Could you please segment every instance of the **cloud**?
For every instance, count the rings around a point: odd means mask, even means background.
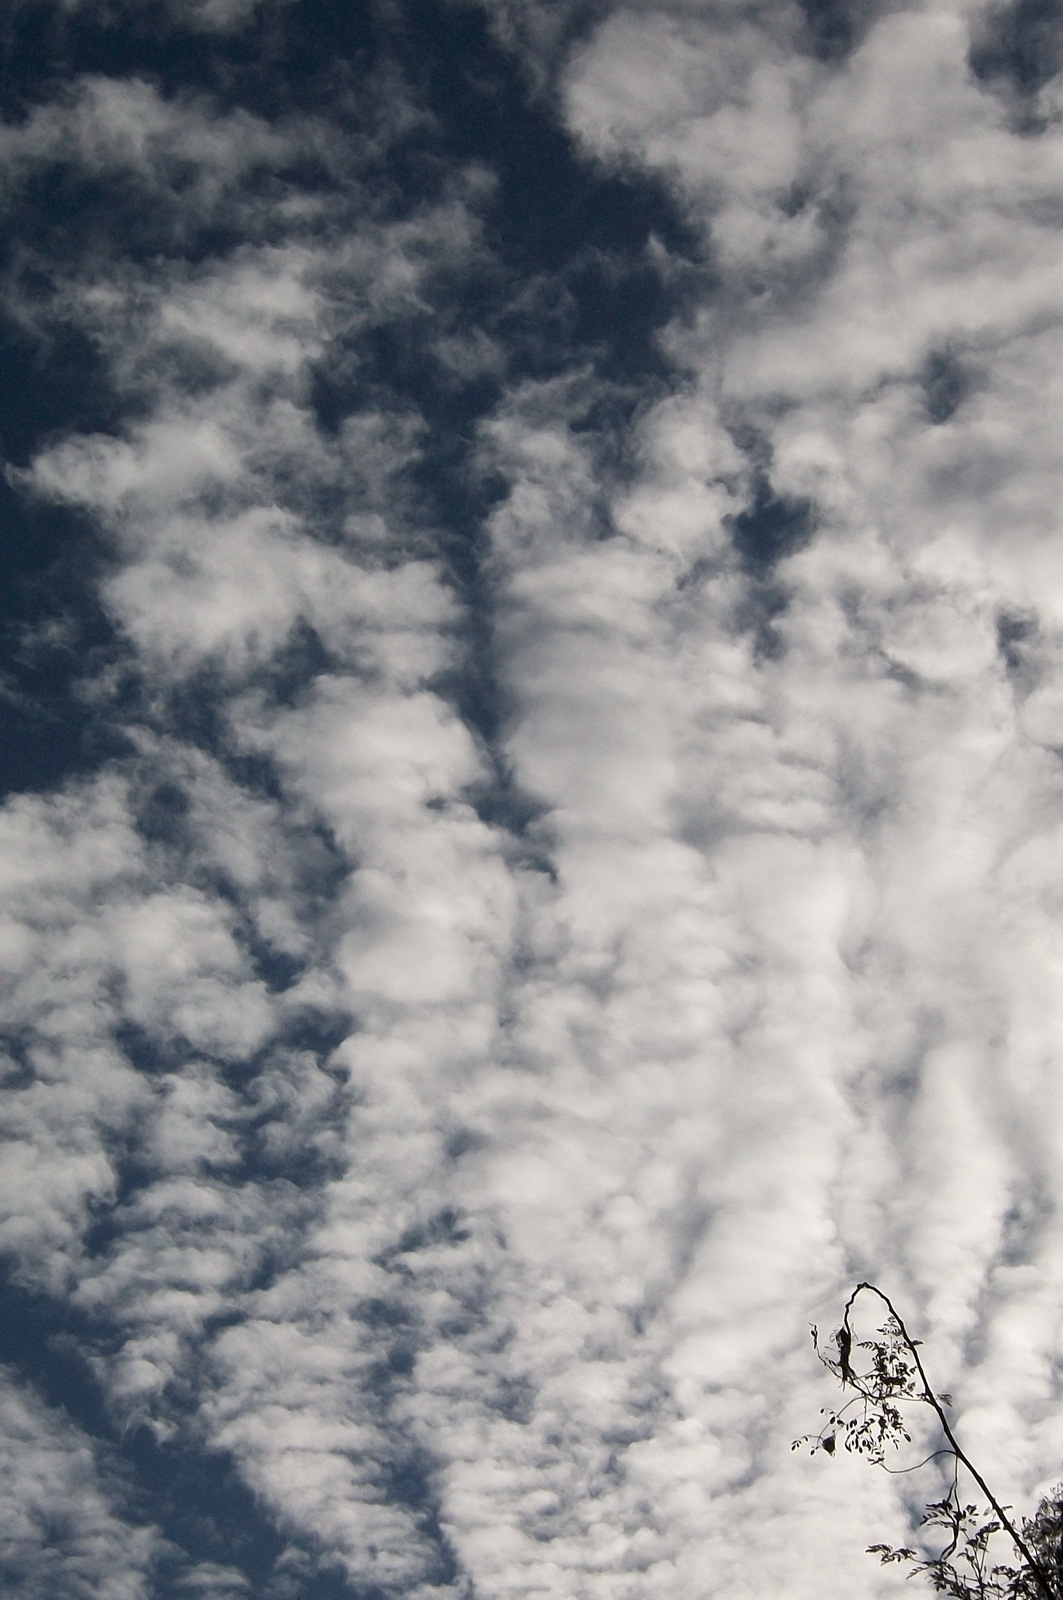
[[[155,1529],[128,1520],[122,1515],[120,1497],[101,1475],[90,1442],[56,1412],[46,1409],[5,1371],[0,1399],[0,1427],[4,1440],[0,1522],[0,1566],[7,1592],[24,1600],[47,1595],[78,1600],[91,1595],[106,1600],[140,1600],[152,1593],[153,1568],[165,1549]]]
[[[75,795],[47,804],[11,803],[4,815],[5,940],[10,972],[4,1006],[11,1088],[6,1111],[9,1132],[3,1189],[5,1244],[35,1263],[35,1270],[58,1287],[64,1282],[65,1257],[88,1220],[89,1205],[113,1192],[115,1177],[106,1144],[134,1116],[145,1089],[107,1037],[100,936],[82,920],[102,884],[121,883],[135,863],[136,847],[114,782],[87,796]]]
[[[419,309],[420,279],[466,253],[475,230],[456,202],[407,220],[278,244],[246,243],[197,267],[153,261],[139,276],[104,262],[64,289],[141,414],[124,429],[50,442],[18,481],[24,491],[89,512],[113,554],[101,591],[128,653],[82,692],[101,701],[131,672],[137,693],[126,727],[134,749],[122,772],[44,802],[28,798],[9,807],[12,942],[25,944],[26,981],[10,995],[8,1025],[24,1042],[25,1084],[13,1103],[14,1167],[8,1240],[24,1280],[61,1291],[110,1348],[82,1350],[122,1424],[149,1421],[163,1444],[182,1426],[210,1449],[231,1451],[276,1521],[293,1536],[292,1570],[323,1561],[393,1587],[438,1577],[440,1558],[418,1512],[395,1501],[392,1475],[414,1470],[388,1441],[384,1410],[360,1392],[379,1360],[372,1327],[354,1374],[352,1431],[316,1422],[307,1405],[326,1379],[336,1395],[346,1372],[322,1363],[320,1321],[339,1306],[297,1307],[273,1338],[289,1339],[288,1389],[273,1375],[264,1282],[289,1299],[320,1253],[308,1241],[344,1218],[351,1104],[383,1087],[395,1049],[428,1066],[444,1048],[459,1075],[490,1029],[492,943],[511,896],[496,834],[476,817],[465,791],[485,775],[477,744],[429,682],[455,665],[458,606],[395,478],[416,459],[420,427],[408,406],[357,405],[332,433],[320,429],[312,405],[313,366],[326,341]],[[149,90],[93,83],[67,108],[29,120],[11,163],[44,160],[50,144],[73,145],[80,165],[122,164],[152,189],[175,160],[191,166],[201,206],[215,196],[236,216],[231,190],[254,156],[250,125],[194,106],[173,113]],[[220,748],[208,754],[181,736],[166,697],[197,675],[219,718]],[[432,1166],[412,1161],[401,1118],[381,1171],[393,1166],[383,1239],[422,1205],[411,1176]],[[85,887],[57,854],[56,835],[73,837],[72,850],[104,864]],[[71,1066],[46,1096],[39,1064],[44,1036]],[[345,1056],[329,1057],[337,1019],[356,1010],[358,1031]],[[62,879],[32,950],[27,930],[53,871]],[[63,986],[74,988],[87,1022],[54,1013]],[[233,776],[252,761],[274,774],[264,791]],[[46,867],[18,875],[24,834]],[[290,1423],[263,1427],[265,1395]],[[370,1457],[356,1472],[348,1456],[359,1439]],[[322,1182],[339,1171],[340,1200]]]
[[[748,917],[762,873],[769,873],[772,927],[784,930],[787,880],[803,919],[834,896],[841,914],[817,962],[807,923],[751,959],[773,996],[789,992],[784,974],[798,950],[812,961],[796,992],[817,994],[816,1011],[787,1043],[789,1096],[799,1081],[800,1037],[814,1042],[813,1075],[834,1104],[809,1147],[792,1130],[794,1171],[807,1179],[830,1137],[843,1163],[888,1160],[879,1180],[855,1176],[840,1217],[824,1195],[819,1226],[859,1226],[848,1248],[894,1265],[902,1250],[943,1330],[970,1331],[985,1283],[996,1283],[1004,1220],[1026,1182],[1035,1134],[1028,1100],[1015,1098],[1010,1023],[1017,997],[999,968],[1001,915],[1032,965],[1049,958],[1038,885],[1015,892],[1007,862],[1017,838],[1039,835],[1056,794],[1055,768],[1028,739],[1043,700],[1024,713],[995,644],[1000,616],[1051,612],[1055,586],[1042,564],[1056,497],[1054,445],[1040,436],[1051,342],[1029,336],[1049,288],[1041,266],[1048,244],[1031,195],[1055,168],[1055,133],[1033,143],[1016,138],[966,71],[967,33],[959,17],[914,12],[880,20],[846,68],[825,74],[794,54],[780,59],[777,33],[674,13],[621,11],[606,21],[575,58],[566,85],[572,124],[602,159],[647,161],[669,172],[711,234],[734,300],[705,312],[702,343],[677,327],[672,348],[689,366],[700,410],[713,394],[732,439],[759,438],[776,494],[809,497],[821,518],[816,539],[779,565],[774,661],[750,662],[741,625],[749,604],[712,527],[706,527],[701,601],[708,672],[679,705],[687,726],[714,730],[710,748],[689,737],[683,763],[696,778],[688,805],[718,881],[741,885]],[[938,420],[922,388],[928,351],[959,351],[978,376]],[[645,785],[649,762],[627,716],[609,721],[639,755],[627,765]],[[815,874],[789,879],[802,834],[815,842]],[[807,256],[785,243],[798,216],[815,220]],[[814,172],[819,212],[788,198]],[[1052,1283],[1054,1254],[1047,1241],[1031,1274]],[[751,1064],[766,1024],[771,1005],[741,1045]],[[735,1225],[755,1252],[755,1205]],[[843,1001],[833,1044],[824,997]],[[728,1278],[721,1259],[708,1276],[718,1298]],[[907,1091],[893,1100],[881,1075],[891,1069]],[[711,723],[701,706],[734,685]],[[726,1370],[726,1353],[709,1343],[710,1369]],[[1032,1445],[1026,1473],[1051,1470]],[[865,1099],[869,1071],[879,1085],[874,1111]],[[831,192],[846,200],[835,221],[826,208]],[[727,930],[720,947],[734,952],[746,942]],[[622,680],[613,664],[599,671],[612,687]]]
[[[262,0],[170,0],[167,9],[177,24],[193,31],[225,33],[245,27],[253,20],[257,11],[265,8]],[[61,10],[71,12],[77,10],[84,0],[59,0]],[[287,0],[279,0],[283,5]]]
[[[323,1581],[422,1599],[466,1592],[679,1600],[692,1594],[820,1596],[826,1568],[853,1595],[901,1591],[862,1559],[867,1538],[906,1535],[907,1492],[851,1463],[796,1462],[787,1449],[829,1397],[806,1340],[854,1275],[879,1275],[908,1305],[969,1435],[1017,1501],[1051,1478],[1061,1446],[1054,1383],[1058,1313],[1059,668],[1057,335],[1058,132],[1043,85],[1036,138],[972,71],[970,19],[942,8],[857,16],[837,49],[794,10],[624,6],[588,21],[529,7],[503,29],[584,160],[580,178],[605,209],[616,173],[660,186],[711,259],[691,302],[621,376],[576,324],[573,262],[535,261],[515,285],[490,180],[444,144],[400,145],[443,115],[423,85],[359,143],[334,107],[288,121],[97,74],[4,129],[0,155],[16,189],[59,160],[116,196],[114,237],[32,243],[54,277],[8,276],[12,311],[43,340],[61,316],[88,332],[117,402],[114,423],[50,434],[12,485],[91,520],[106,556],[97,589],[119,641],[77,690],[123,731],[123,752],[77,783],[8,800],[0,816],[9,1137],[2,1237],[19,1279],[73,1319],[73,1343],[117,1425],[229,1462],[277,1540],[269,1559],[184,1551],[184,1592],[294,1594]],[[154,1545],[132,1560],[103,1539],[99,1582],[135,1596]],[[69,1427],[20,1398],[14,1411],[84,1464]],[[640,256],[649,274],[679,270],[660,241]],[[126,184],[155,221],[123,223]],[[529,331],[527,305],[569,308]],[[35,1483],[39,1435],[18,1422]],[[399,142],[394,175],[372,166]]]

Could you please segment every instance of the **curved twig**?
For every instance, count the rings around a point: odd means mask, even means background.
[[[985,1496],[1001,1524],[1026,1562],[1046,1600],[1058,1600],[1049,1577],[980,1473],[957,1440],[944,1409],[930,1385],[915,1342],[909,1334],[905,1324],[888,1295],[871,1282],[862,1281],[856,1286],[846,1303],[843,1318],[844,1339],[839,1341],[840,1361],[844,1377],[849,1377],[848,1353],[852,1340],[852,1331],[849,1319],[857,1298],[865,1290],[877,1296],[888,1309],[910,1353],[923,1386],[923,1394],[918,1397],[934,1410],[955,1460],[966,1468]]]
[[[882,1470],[891,1475],[901,1475],[917,1470],[942,1455],[952,1455],[952,1448],[944,1448],[933,1452],[915,1464],[904,1468],[891,1468],[882,1463]]]

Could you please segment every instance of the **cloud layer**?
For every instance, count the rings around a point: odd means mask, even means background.
[[[0,1218],[12,1302],[44,1336],[6,1347],[0,1415],[15,1466],[0,1490],[0,1563],[18,1596],[581,1597],[622,1600],[900,1594],[861,1554],[871,1538],[905,1537],[912,1482],[789,1455],[828,1397],[806,1339],[857,1276],[873,1276],[910,1307],[937,1376],[1003,1496],[1024,1504],[1059,1471],[1061,866],[1063,683],[1058,235],[1063,169],[1058,78],[1032,71],[1020,11],[635,5],[395,11],[337,24],[293,4],[172,6],[131,36],[141,56],[119,64],[77,7],[48,14],[75,54],[12,97],[0,148],[14,244],[3,265],[5,337],[47,374],[78,341],[82,394],[7,445],[12,505],[73,541],[77,603],[43,563],[33,604],[7,624],[12,705],[27,706],[43,660],[83,735],[75,771],[15,785],[0,813],[4,1142]]]

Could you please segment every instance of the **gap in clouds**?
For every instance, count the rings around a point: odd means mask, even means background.
[[[1014,99],[1017,124],[1025,132],[1035,132],[1043,126],[1035,104],[1036,96],[1063,67],[1063,9],[1058,0],[1010,0],[1006,4],[989,6],[978,20],[969,55],[970,65],[977,79],[988,87]]]
[[[0,604],[0,794],[51,787],[73,773],[94,770],[104,761],[128,754],[128,743],[114,723],[112,706],[104,716],[75,692],[80,679],[101,670],[121,649],[112,625],[93,592],[103,564],[93,531],[66,509],[29,504],[0,482],[0,568],[4,575]]]
[[[0,478],[0,706],[0,793],[51,786],[71,771],[90,769],[127,748],[120,731],[72,692],[79,677],[98,669],[120,649],[111,621],[100,604],[95,588],[103,567],[103,554],[91,524],[71,508],[33,503]],[[23,469],[52,434],[63,427],[105,432],[117,426],[123,406],[108,380],[104,364],[80,328],[67,325],[35,338],[2,306],[0,310],[0,357],[5,379],[0,391],[0,460]],[[9,272],[19,226],[10,231],[0,265],[0,277]]]

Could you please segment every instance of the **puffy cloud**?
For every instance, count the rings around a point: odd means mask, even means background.
[[[264,0],[168,0],[167,8],[174,22],[196,32],[228,33],[246,26],[264,4]],[[84,0],[58,0],[62,11],[75,11]],[[284,5],[289,0],[279,0]]]
[[[284,1540],[267,1593],[293,1593],[321,1567],[389,1593],[649,1597],[821,1595],[826,1566],[853,1595],[899,1593],[900,1578],[863,1563],[865,1538],[904,1533],[907,1501],[857,1464],[795,1462],[786,1449],[826,1398],[805,1334],[853,1274],[882,1274],[914,1310],[968,1432],[1015,1500],[1047,1481],[1057,1460],[1059,743],[1057,221],[1060,141],[1046,86],[1036,136],[971,72],[971,20],[946,5],[860,17],[847,54],[827,51],[794,9],[617,6],[580,33],[564,11],[510,10],[508,39],[559,72],[559,111],[590,160],[667,184],[712,249],[716,281],[663,338],[674,367],[634,402],[580,359],[556,377],[506,378],[505,322],[464,329],[434,311],[441,285],[487,269],[483,175],[457,175],[438,204],[372,210],[355,154],[323,149],[321,123],[280,124],[95,78],[6,131],[0,156],[15,177],[60,154],[88,173],[123,171],[152,194],[190,168],[166,226],[185,239],[197,213],[223,214],[241,242],[192,259],[97,255],[62,278],[62,304],[91,331],[128,413],[116,427],[44,443],[18,486],[94,517],[110,555],[100,590],[125,652],[82,690],[99,703],[121,694],[130,753],[81,786],[10,800],[0,816],[10,1164],[2,1235],[23,1279],[66,1299],[100,1336],[92,1367],[116,1415],[227,1454]],[[502,383],[470,439],[380,380],[349,378],[380,332],[460,375]],[[475,500],[476,539],[439,527],[422,484],[445,471]],[[203,1561],[181,1580],[193,1593],[239,1594],[245,1574]],[[465,718],[469,639],[479,642],[493,715]],[[299,188],[289,163],[310,151],[349,185]],[[343,415],[323,416],[321,372],[348,374]]]
[[[140,697],[127,722],[134,749],[122,774],[44,802],[29,797],[8,807],[12,943],[24,949],[25,977],[9,998],[10,1028],[32,1033],[12,1114],[11,1246],[23,1278],[63,1291],[92,1328],[110,1328],[109,1349],[89,1356],[115,1414],[170,1439],[183,1412],[195,1437],[233,1454],[268,1510],[293,1537],[292,1573],[322,1561],[391,1587],[439,1578],[440,1556],[418,1510],[394,1503],[393,1475],[414,1469],[388,1440],[386,1409],[364,1393],[387,1351],[368,1311],[358,1359],[329,1363],[326,1346],[346,1314],[347,1276],[375,1278],[358,1226],[390,1245],[418,1217],[451,1123],[445,1076],[424,1109],[416,1099],[445,1059],[458,1082],[492,1037],[495,941],[505,941],[511,890],[496,832],[477,818],[466,791],[487,779],[477,743],[429,681],[456,667],[459,607],[396,479],[417,457],[419,425],[406,406],[363,406],[327,433],[312,410],[312,369],[326,342],[353,338],[362,326],[418,312],[421,278],[467,252],[475,233],[459,201],[393,224],[365,220],[344,237],[333,222],[280,245],[248,243],[199,267],[153,262],[139,276],[109,263],[64,290],[141,412],[124,430],[52,442],[19,480],[23,490],[89,511],[115,555],[102,592],[129,654],[84,693],[102,699],[131,671]],[[191,167],[201,209],[214,198],[239,220],[238,180],[259,155],[288,157],[301,139],[189,104],[175,109],[141,87],[91,82],[65,107],[38,112],[11,140],[10,166],[44,160],[58,144],[83,166],[123,165],[152,190],[175,162]],[[196,675],[219,716],[220,748],[210,754],[175,734],[168,695]],[[349,1179],[354,1106],[382,1102],[367,1114],[378,1194]],[[301,1299],[320,1259],[351,1263],[317,1306]],[[46,1024],[67,1072],[51,1085],[39,1067]],[[222,1594],[238,1581],[201,1565],[186,1581]],[[85,888],[61,855],[68,834],[75,862],[104,860]],[[55,998],[72,986],[88,1018],[80,1028]],[[252,761],[271,774],[264,787],[235,778]],[[281,1340],[288,1379],[280,1384],[269,1353]],[[337,1020],[356,1033],[331,1060]],[[326,1420],[335,1403],[352,1415],[347,1429]],[[359,1440],[368,1461],[355,1471],[349,1453]]]
[[[1031,1003],[1009,973],[1053,969],[1052,870],[1018,884],[1006,863],[1049,825],[1059,789],[1050,744],[1054,575],[1056,447],[1043,433],[1054,390],[1051,334],[1030,335],[1059,291],[1046,274],[1050,238],[1034,195],[1058,184],[1056,129],[1021,140],[968,72],[965,18],[931,9],[882,18],[847,64],[827,73],[780,42],[779,25],[654,9],[615,12],[578,52],[565,82],[572,125],[603,160],[642,160],[670,174],[711,233],[732,297],[706,311],[699,336],[677,328],[672,346],[692,371],[692,396],[655,427],[676,436],[713,406],[776,494],[817,505],[817,537],[779,564],[766,657],[751,658],[747,628],[754,599],[707,504],[685,652],[702,667],[673,699],[685,731],[679,763],[668,748],[668,708],[646,685],[646,639],[670,642],[674,602],[633,652],[627,606],[613,605],[604,641],[579,639],[565,616],[565,718],[578,684],[600,709],[638,663],[640,687],[604,724],[622,753],[588,760],[598,784],[542,755],[534,716],[514,734],[516,760],[565,812],[586,794],[590,829],[653,793],[682,794],[684,830],[708,864],[716,891],[739,896],[721,928],[720,951],[746,958],[752,1014],[740,1030],[744,1097],[788,1106],[776,1145],[766,1104],[730,1140],[728,1167],[770,1176],[778,1220],[761,1235],[752,1193],[735,1211],[736,1279],[727,1277],[727,1224],[715,1223],[703,1300],[691,1282],[678,1300],[671,1374],[681,1395],[702,1370],[742,1390],[741,1370],[707,1328],[715,1305],[763,1382],[746,1299],[761,1282],[770,1326],[780,1327],[806,1216],[813,1259],[827,1267],[835,1227],[852,1261],[910,1273],[943,1339],[966,1337],[983,1317],[992,1350],[997,1316],[977,1309],[990,1284],[1002,1327],[1015,1325],[1004,1241],[1022,1212],[1024,1272],[1046,1292],[1056,1277],[1047,1193],[1025,1211],[1049,1082],[1015,1084],[1014,1030]],[[681,498],[639,486],[616,520],[628,537],[659,520],[664,545],[715,476],[707,463]],[[987,1359],[970,1392],[996,1396],[996,1449],[1010,1402],[1032,1417],[1039,1402],[1002,1355]],[[565,605],[608,592],[607,568],[631,557],[615,547],[574,554]],[[1009,1471],[1034,1482],[1052,1471],[1052,1455],[1031,1436],[1008,1447]],[[563,748],[583,760],[603,735],[589,707]],[[553,614],[529,629],[537,659],[556,660]],[[688,1344],[680,1333],[686,1303],[703,1331]],[[728,1126],[727,1096],[713,1101],[712,1127]],[[536,679],[522,655],[514,677],[527,689]],[[779,1242],[781,1262],[760,1255],[761,1237]],[[593,901],[599,918],[607,874],[597,873]],[[670,662],[662,680],[672,692],[682,669]],[[1054,1027],[1046,1000],[1033,1033]],[[828,1524],[812,1523],[818,1541],[834,1547]],[[800,1106],[819,1106],[803,1138]],[[652,813],[639,810],[641,844]]]

